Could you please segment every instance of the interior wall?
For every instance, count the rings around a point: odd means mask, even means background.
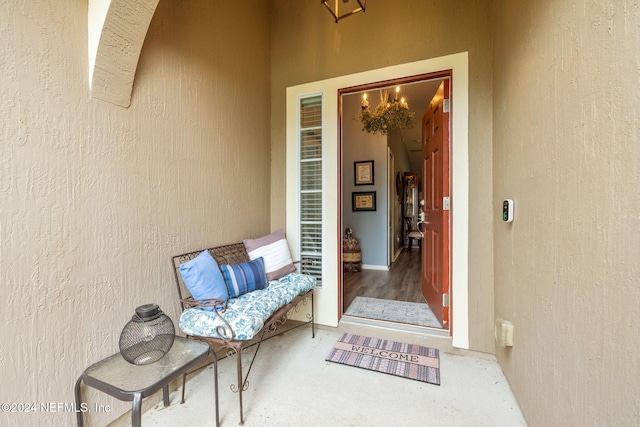
[[[118,335],[139,304],[158,303],[177,325],[179,308],[170,265],[170,256],[269,232],[270,146],[269,4],[261,0],[228,2],[166,0],[159,3],[142,51],[129,109],[89,98],[87,60],[87,3],[45,0],[37,2],[4,2],[0,7],[0,100],[0,255],[0,271],[4,301],[0,325],[0,367],[4,386],[0,388],[1,402],[74,402],[73,386],[84,368],[118,351]],[[57,426],[76,425],[76,412],[0,413],[0,426],[42,425]],[[110,405],[110,412],[85,414],[86,425],[103,426],[130,409],[130,405],[83,387],[83,394],[90,404]]]
[[[493,216],[499,217],[502,199],[511,197],[515,203],[515,222],[495,224],[495,315],[512,321],[515,329],[514,348],[497,348],[497,357],[530,425],[640,425],[640,402],[638,395],[640,332],[640,289],[638,285],[640,250],[640,147],[638,133],[640,110],[640,55],[640,14],[638,1],[562,2],[547,0],[526,3],[497,0],[493,3],[494,83],[494,185]]]
[[[492,119],[492,74],[490,1],[463,0],[454,2],[443,2],[435,0],[399,0],[392,2],[372,2],[365,12],[352,16],[336,24],[320,4],[309,2],[272,2],[271,47],[272,51],[271,86],[272,127],[271,224],[272,229],[284,227],[286,219],[286,150],[286,88],[292,86],[334,77],[461,52],[469,52],[469,163],[473,166],[469,172],[469,302],[470,349],[493,353],[493,269],[492,250],[493,234],[491,125]],[[344,233],[336,228],[335,232],[338,236]]]
[[[361,105],[361,97],[357,94],[342,95],[342,111],[343,115],[342,126],[343,143],[342,148],[343,230],[350,226],[354,231],[354,237],[358,239],[362,252],[362,263],[364,268],[387,269],[387,220],[388,212],[387,189],[388,185],[387,176],[387,137],[380,134],[373,135],[362,131],[362,122],[353,119],[359,114]],[[374,161],[374,185],[355,185],[354,162],[369,161]],[[352,192],[370,192],[375,190],[376,196],[376,211],[352,211]]]

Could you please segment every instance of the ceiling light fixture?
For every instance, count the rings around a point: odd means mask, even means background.
[[[395,97],[392,98],[388,88],[380,90],[380,102],[377,106],[374,111],[370,110],[367,98],[367,93],[363,94],[361,113],[355,118],[363,123],[363,131],[374,134],[379,133],[386,135],[391,129],[404,129],[413,128],[415,121],[415,113],[410,111],[405,98],[399,98],[400,92],[400,86],[395,87]]]
[[[362,11],[364,13],[366,6],[366,0],[321,0],[321,3],[327,8],[334,18],[336,23],[337,23],[342,19]]]

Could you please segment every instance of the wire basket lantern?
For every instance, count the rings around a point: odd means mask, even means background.
[[[175,329],[172,320],[162,312],[157,304],[147,304],[136,308],[135,313],[131,320],[125,326],[120,336],[119,343],[120,353],[127,362],[137,365],[146,365],[160,360],[172,347],[175,337]]]

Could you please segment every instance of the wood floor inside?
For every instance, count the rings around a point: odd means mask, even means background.
[[[404,249],[388,271],[370,270],[363,270],[359,272],[344,272],[343,288],[344,292],[344,310],[346,311],[357,295],[372,298],[421,303],[426,303],[421,291],[421,267],[420,252],[418,248],[409,250]]]

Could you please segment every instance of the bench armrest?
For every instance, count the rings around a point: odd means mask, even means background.
[[[205,307],[216,307],[221,304],[224,308],[220,310],[214,309],[213,311],[223,324],[216,327],[216,331],[221,338],[225,341],[232,341],[235,337],[235,333],[233,329],[226,319],[220,314],[226,311],[225,300],[216,298],[199,300],[193,300],[190,296],[189,298],[180,300],[184,305],[190,308]]]
[[[190,308],[199,307],[214,307],[220,305],[224,306],[226,302],[222,299],[214,298],[198,300],[195,300],[191,297],[184,299],[180,299],[180,301]],[[224,312],[224,308],[222,311]]]

